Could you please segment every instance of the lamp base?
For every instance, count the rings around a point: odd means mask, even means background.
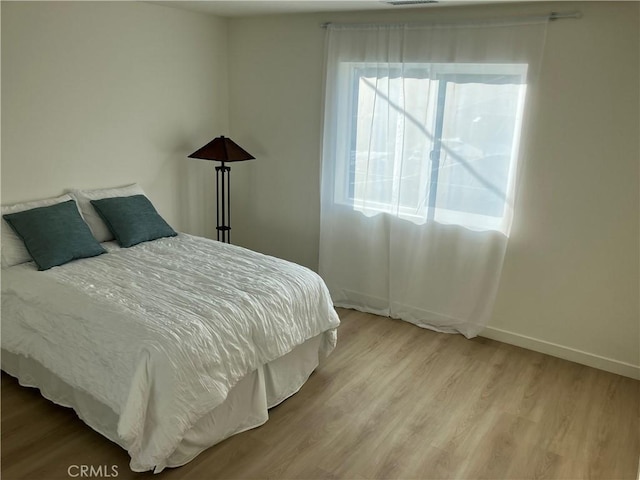
[[[230,243],[230,233],[231,227],[229,226],[218,226],[216,227],[217,233],[217,240],[220,241],[227,243]]]

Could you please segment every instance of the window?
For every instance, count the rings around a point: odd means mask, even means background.
[[[338,71],[342,115],[347,119],[341,144],[345,146],[336,176],[335,200],[370,215],[385,212],[419,223],[430,221],[460,225],[474,229],[500,229],[511,203],[526,84],[526,64],[386,64],[342,63]]]

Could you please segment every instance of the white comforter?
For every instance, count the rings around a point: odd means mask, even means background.
[[[119,414],[118,434],[131,457],[131,467],[133,471],[161,470],[183,436],[199,418],[224,401],[229,391],[241,378],[261,365],[283,355],[310,338],[325,332],[325,344],[321,356],[328,355],[335,345],[338,320],[327,289],[320,277],[304,267],[227,244],[181,234],[177,237],[157,240],[126,249],[110,247],[110,253],[93,258],[76,261],[44,272],[37,272],[32,264],[25,264],[2,271],[2,348],[37,360],[72,386],[89,393]]]

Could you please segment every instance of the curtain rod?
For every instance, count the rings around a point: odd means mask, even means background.
[[[498,18],[477,19],[471,20],[466,19],[457,21],[431,22],[410,22],[388,23],[354,23],[346,24],[327,22],[320,25],[321,28],[328,28],[329,26],[350,27],[381,26],[437,26],[463,24],[476,22],[490,24],[494,22],[499,23],[543,21],[546,20],[552,21],[564,19],[580,19],[584,15],[579,10],[572,12],[551,12],[545,15],[517,16]]]

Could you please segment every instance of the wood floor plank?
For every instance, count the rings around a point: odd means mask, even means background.
[[[20,387],[14,379],[2,373],[2,479],[68,479],[70,465],[116,466],[119,479],[163,478],[168,480],[219,479],[582,479],[636,479],[640,449],[640,382],[491,340],[441,334],[400,321],[340,308],[341,323],[337,348],[297,394],[271,410],[267,424],[228,439],[204,452],[186,466],[166,470],[159,476],[130,472],[127,453],[83,424],[71,410],[56,406],[41,397],[37,390]]]

